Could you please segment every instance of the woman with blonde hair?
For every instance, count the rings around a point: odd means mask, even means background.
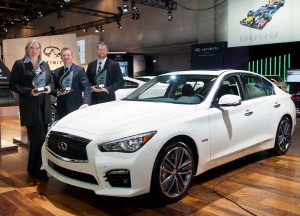
[[[30,39],[25,46],[25,54],[22,59],[16,60],[12,68],[9,84],[11,90],[19,94],[19,102],[20,120],[21,126],[26,126],[29,142],[30,143],[27,170],[31,177],[45,181],[49,180],[45,170],[41,170],[41,148],[45,139],[48,128],[48,124],[51,123],[51,108],[50,93],[54,90],[53,81],[49,66],[46,62],[42,60],[42,50],[41,45],[36,39]],[[33,80],[41,75],[44,77],[39,81],[45,81],[45,86],[41,89],[35,87]]]

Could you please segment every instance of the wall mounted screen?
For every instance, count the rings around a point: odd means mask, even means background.
[[[228,0],[228,47],[246,46],[267,44],[300,41],[300,30],[299,25],[300,15],[299,11],[300,5],[300,0],[250,0],[246,1],[236,0]]]

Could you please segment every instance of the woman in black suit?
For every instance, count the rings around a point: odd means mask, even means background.
[[[41,160],[41,148],[44,142],[47,132],[49,123],[51,123],[51,109],[50,92],[54,89],[53,80],[49,66],[46,62],[42,60],[42,56],[41,44],[36,40],[33,39],[28,41],[25,47],[25,54],[23,58],[15,62],[12,68],[9,86],[11,90],[19,94],[19,106],[21,127],[26,125],[29,142],[30,143],[27,170],[32,177],[40,179],[44,181],[48,181],[47,172],[44,170],[40,170],[42,161]],[[36,91],[37,89],[33,85],[33,80],[39,73],[45,73],[45,86],[44,91]]]
[[[92,93],[91,104],[95,104],[107,102],[116,100],[115,91],[124,86],[124,81],[122,73],[120,68],[119,63],[111,59],[107,58],[108,46],[104,42],[100,42],[97,46],[98,59],[93,61],[88,64],[87,71],[86,73],[89,79],[91,85]],[[101,83],[99,87],[95,81],[95,76],[99,76]]]

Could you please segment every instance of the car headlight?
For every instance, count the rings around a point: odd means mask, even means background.
[[[129,153],[134,152],[138,150],[152,138],[156,133],[156,131],[150,131],[152,132],[148,132],[132,136],[116,140],[106,143],[98,145],[99,150],[102,152],[124,152]]]

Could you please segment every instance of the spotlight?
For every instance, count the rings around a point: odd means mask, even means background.
[[[42,18],[43,16],[43,14],[40,10],[37,15],[39,17],[37,18]]]
[[[140,20],[141,18],[140,13],[138,9],[135,5],[135,1],[133,1],[131,2],[132,12],[132,19]]]
[[[6,27],[5,27],[3,28],[4,32],[6,32],[7,34],[8,30]]]
[[[128,11],[128,6],[126,2],[124,0],[123,7],[123,13],[127,13]]]
[[[122,26],[120,22],[118,21],[117,20],[118,29],[122,29]]]
[[[168,21],[172,21],[173,20],[172,11],[170,9],[168,12]]]
[[[104,32],[104,30],[101,24],[100,28],[100,32]]]
[[[87,28],[83,28],[83,32],[87,32],[89,30]]]
[[[98,33],[99,31],[99,27],[97,25],[95,28],[95,32]]]

